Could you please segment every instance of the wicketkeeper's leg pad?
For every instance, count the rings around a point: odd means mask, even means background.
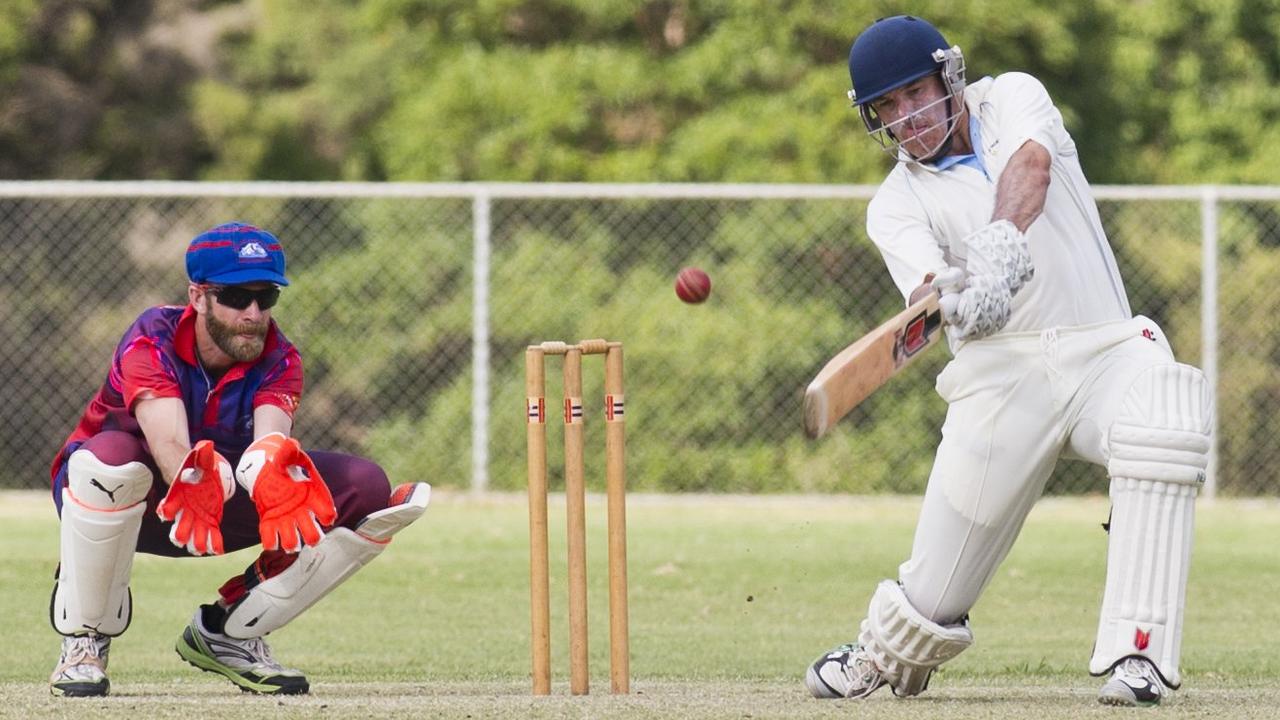
[[[104,463],[88,449],[78,449],[67,460],[67,485],[63,488],[60,539],[60,563],[50,605],[51,624],[63,636],[91,632],[107,636],[121,635],[131,620],[130,574],[148,494],[154,480],[151,470],[141,462],[134,461],[118,466]]]
[[[929,620],[913,607],[899,584],[891,580],[880,582],[871,600],[867,618],[862,622],[859,643],[873,658],[882,676],[898,696],[911,696],[923,692],[934,669],[957,655],[972,644],[973,636],[966,621],[954,625],[942,626]]]
[[[1107,562],[1107,577],[1098,632],[1089,670],[1096,675],[1105,674],[1127,656],[1141,656],[1152,660],[1167,686],[1175,689],[1180,683],[1179,661],[1184,602],[1193,533],[1194,501],[1205,476],[1211,440],[1211,392],[1204,375],[1194,367],[1178,364],[1151,367],[1136,378],[1108,435],[1112,511]]]
[[[314,604],[382,552],[395,534],[416,520],[424,513],[430,498],[430,486],[425,482],[398,487],[392,494],[392,506],[367,515],[353,530],[341,527],[331,530],[317,545],[303,548],[294,562],[281,572],[249,589],[242,599],[227,611],[223,632],[228,636],[244,639],[263,636],[282,627]]]

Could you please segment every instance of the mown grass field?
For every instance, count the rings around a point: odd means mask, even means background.
[[[1093,698],[1099,681],[1086,675],[1104,569],[1104,498],[1045,499],[1032,515],[1018,544],[972,615],[977,644],[938,674],[923,697],[900,701],[884,691],[863,704],[810,700],[800,679],[807,664],[824,649],[852,638],[877,579],[893,575],[910,548],[917,498],[632,496],[629,511],[633,695],[608,696],[603,501],[592,497],[590,532],[593,697],[568,698],[563,556],[562,498],[553,499],[553,655],[556,695],[537,699],[529,696],[527,521],[523,496],[438,493],[424,520],[402,533],[379,559],[293,624],[270,636],[277,658],[308,671],[313,694],[298,699],[245,696],[223,680],[185,665],[173,651],[173,642],[195,608],[255,557],[248,550],[228,557],[178,560],[139,556],[134,569],[135,620],[111,652],[112,697],[101,699],[51,699],[46,682],[59,646],[46,618],[59,529],[48,497],[41,492],[4,492],[0,494],[0,607],[6,630],[0,649],[0,717],[178,718],[621,717],[1084,718],[1126,716],[1135,711],[1100,707]],[[1280,705],[1280,501],[1222,500],[1201,503],[1184,639],[1184,690],[1156,713],[1161,717],[1274,718]]]

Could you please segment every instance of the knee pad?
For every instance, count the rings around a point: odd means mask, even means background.
[[[1179,661],[1184,602],[1194,523],[1194,501],[1205,475],[1211,441],[1211,392],[1202,372],[1184,364],[1155,365],[1138,376],[1124,398],[1121,411],[1108,433],[1112,512],[1108,550],[1106,583],[1097,638],[1090,664],[1090,673],[1103,675],[1128,656],[1141,656],[1152,660],[1167,686],[1175,688],[1180,684]]]
[[[120,466],[104,464],[89,450],[79,449],[68,458],[67,486],[62,489],[62,509],[60,539],[60,562],[50,606],[51,621],[56,631],[64,635],[90,632],[111,636],[122,634],[131,620],[131,597],[128,585],[147,495],[153,482],[152,472],[146,465],[136,461]]]
[[[972,644],[973,636],[966,622],[954,625],[942,626],[927,619],[911,605],[900,585],[892,580],[881,581],[871,600],[867,618],[862,623],[858,643],[871,654],[884,679],[889,683],[896,695],[909,696],[923,692],[934,669],[957,655]]]
[[[424,513],[430,498],[430,486],[426,482],[399,486],[391,495],[392,506],[370,514],[353,530],[341,527],[331,530],[316,546],[304,547],[289,567],[249,589],[243,598],[228,610],[223,631],[228,636],[243,639],[263,636],[283,626],[314,604],[382,552],[395,534],[416,520]]]

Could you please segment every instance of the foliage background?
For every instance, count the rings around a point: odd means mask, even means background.
[[[921,2],[524,0],[242,0],[13,0],[0,9],[0,178],[95,179],[877,183],[890,160],[865,138],[845,99],[847,44],[872,18],[907,11],[929,18],[967,52],[970,78],[1020,69],[1040,76],[1060,105],[1094,183],[1279,183],[1280,1]],[[523,478],[521,427],[502,410],[520,393],[520,349],[532,340],[610,335],[627,341],[633,405],[632,479],[639,488],[679,490],[918,491],[923,485],[943,406],[928,387],[945,356],[926,358],[896,394],[876,398],[829,441],[815,446],[800,438],[796,392],[828,356],[898,305],[878,256],[862,234],[864,206],[848,202],[610,201],[521,200],[494,203],[494,487],[517,487]],[[295,279],[280,319],[307,356],[308,394],[300,424],[306,443],[374,455],[396,476],[464,486],[469,475],[470,206],[466,199],[414,203],[323,198],[239,198],[79,201],[17,197],[0,200],[0,333],[0,390],[23,417],[5,417],[0,462],[13,470],[0,484],[32,487],[99,381],[118,335],[142,306],[182,300],[181,250],[195,232],[231,217],[252,219],[285,238]],[[1221,211],[1222,329],[1223,487],[1234,492],[1275,492],[1277,377],[1274,293],[1262,292],[1280,264],[1280,206],[1243,200]],[[1101,209],[1136,309],[1164,325],[1181,360],[1199,361],[1200,235],[1197,203],[1103,203]],[[717,282],[712,301],[694,312],[673,303],[669,278],[686,263],[706,266]],[[1099,471],[1067,466],[1055,489],[1088,492],[1106,487]]]
[[[1092,181],[1106,183],[1277,183],[1280,171],[1269,159],[1280,146],[1280,4],[1274,0],[1093,0],[1073,4],[1040,0],[920,0],[916,2],[807,0],[224,0],[9,0],[0,12],[0,176],[9,178],[387,180],[879,182],[888,161],[865,140],[843,97],[849,82],[844,66],[851,39],[874,18],[906,12],[928,18],[965,50],[971,78],[1020,69],[1040,76],[1063,111]]]

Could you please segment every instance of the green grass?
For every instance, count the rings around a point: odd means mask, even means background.
[[[57,559],[57,520],[46,494],[38,492],[0,492],[0,608],[7,632],[0,648],[0,717],[191,718],[316,717],[796,717],[800,716],[1054,718],[1093,717],[1118,713],[1093,702],[1099,681],[1086,675],[1104,569],[1106,501],[1102,498],[1046,499],[1033,513],[1019,541],[972,615],[977,644],[935,675],[931,689],[919,698],[899,701],[884,691],[861,705],[809,700],[800,679],[807,664],[824,649],[852,638],[877,579],[892,576],[909,551],[918,498],[633,496],[629,506],[632,696],[609,697],[603,499],[589,502],[592,698],[567,698],[562,498],[553,499],[553,658],[556,697],[529,698],[527,519],[522,495],[438,494],[424,519],[400,535],[383,556],[271,640],[277,657],[308,672],[314,691],[304,698],[277,699],[242,695],[230,683],[182,663],[172,645],[196,606],[255,557],[248,551],[221,558],[172,559],[138,556],[133,572],[134,622],[112,646],[112,697],[92,700],[50,698],[46,684],[59,644],[46,619],[52,572]],[[1275,543],[1280,536],[1280,502],[1223,500],[1200,506],[1183,650],[1184,690],[1158,712],[1163,717],[1272,717],[1280,699],[1280,665]]]

